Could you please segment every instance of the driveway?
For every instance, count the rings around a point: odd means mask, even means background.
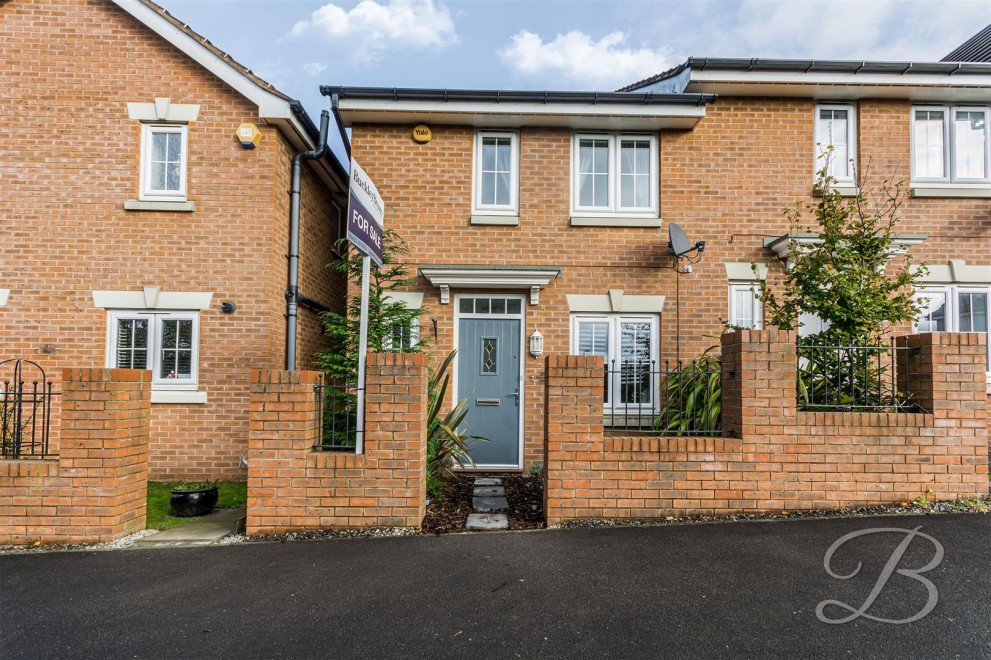
[[[198,548],[7,556],[0,558],[0,653],[1,657],[182,657],[551,658],[598,657],[991,657],[991,516],[974,514],[572,530],[240,545]],[[834,573],[849,574],[862,561],[858,576],[843,581],[827,575],[822,562],[829,546],[846,533],[873,528],[914,528],[920,526],[946,549],[940,566],[922,575],[938,589],[938,602],[929,615],[904,626],[860,618],[845,624],[823,624],[816,615],[816,604],[829,598],[860,608],[905,534],[873,533],[852,539],[837,551],[831,563]],[[895,572],[866,613],[888,619],[909,618],[924,609],[929,595],[923,582]],[[935,556],[935,545],[923,537],[913,537],[897,569],[921,568]],[[835,606],[824,612],[833,620],[849,613]]]

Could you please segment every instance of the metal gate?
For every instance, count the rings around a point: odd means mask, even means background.
[[[29,458],[41,458],[49,456],[49,445],[53,398],[58,394],[53,391],[53,383],[48,380],[42,367],[33,361],[20,359],[0,360],[0,455],[6,459]]]

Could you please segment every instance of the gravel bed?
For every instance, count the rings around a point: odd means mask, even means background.
[[[0,555],[26,554],[52,552],[95,551],[104,551],[124,549],[130,547],[139,539],[158,533],[158,530],[150,530],[146,529],[121,538],[115,541],[91,544],[42,544],[38,543],[30,545],[10,545],[0,546]]]
[[[249,537],[243,534],[231,534],[220,540],[219,544],[226,545],[244,543],[265,543],[331,539],[359,538],[399,537],[416,535],[420,533],[416,528],[410,528],[391,527],[348,530],[322,530],[296,531],[277,534],[268,534]]]
[[[906,502],[895,505],[889,505],[821,510],[793,511],[782,511],[778,513],[740,514],[725,515],[669,516],[664,518],[638,519],[588,519],[572,521],[548,527],[554,529],[606,527],[641,527],[686,524],[807,519],[842,518],[899,515],[928,515],[950,513],[991,513],[991,495],[972,500],[925,503]]]

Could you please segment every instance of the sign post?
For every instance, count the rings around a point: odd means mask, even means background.
[[[356,161],[352,158],[350,165],[349,201],[347,216],[347,235],[350,242],[363,254],[362,265],[361,294],[359,327],[357,425],[356,453],[363,454],[365,421],[365,377],[366,373],[370,268],[372,259],[380,268],[383,264],[382,257],[382,247],[384,227],[384,206],[377,189],[372,181]]]

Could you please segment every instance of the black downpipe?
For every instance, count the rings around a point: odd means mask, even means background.
[[[290,195],[290,235],[288,261],[288,283],[285,295],[287,302],[286,369],[292,371],[297,369],[296,345],[298,322],[297,314],[300,298],[298,288],[299,276],[300,197],[302,161],[320,159],[328,152],[327,139],[329,124],[329,114],[325,109],[321,115],[318,149],[300,152],[295,154],[292,161],[292,167]]]

